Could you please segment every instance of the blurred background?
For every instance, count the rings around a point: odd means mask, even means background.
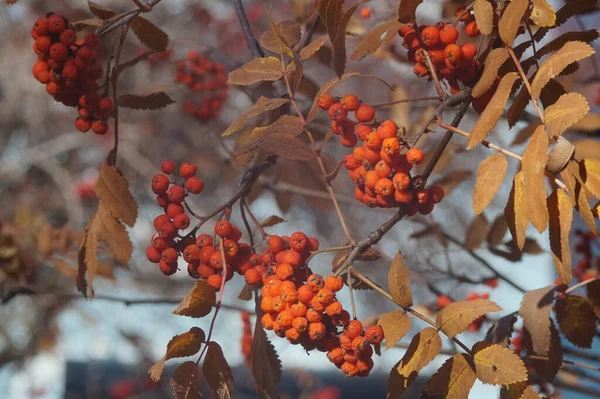
[[[112,130],[105,136],[78,133],[74,128],[75,110],[54,102],[30,71],[36,59],[29,30],[37,18],[52,10],[74,22],[92,17],[85,1],[23,0],[14,5],[0,4],[0,142],[0,342],[0,398],[169,398],[168,380],[179,360],[170,361],[160,384],[150,383],[146,369],[163,356],[169,338],[197,325],[207,330],[211,318],[193,319],[172,315],[172,310],[193,284],[183,264],[179,273],[167,278],[144,257],[152,231],[152,219],[161,212],[149,185],[163,159],[196,163],[207,188],[192,202],[195,213],[205,215],[234,195],[244,166],[234,163],[231,154],[239,138],[220,139],[220,133],[261,95],[273,96],[271,84],[229,89],[220,109],[210,118],[201,118],[184,105],[201,103],[203,96],[175,80],[177,64],[190,51],[203,52],[230,71],[251,59],[231,1],[163,0],[147,17],[170,35],[169,53],[142,62],[122,75],[119,93],[144,94],[163,90],[178,102],[156,112],[121,110],[119,164],[141,209],[136,226],[128,230],[135,247],[130,264],[120,264],[104,252],[94,287],[98,298],[86,302],[75,289],[76,257],[84,226],[98,205],[92,190],[101,165],[113,143]],[[490,152],[484,147],[465,152],[463,137],[455,137],[433,176],[450,194],[431,215],[403,221],[379,243],[380,259],[357,264],[359,270],[384,286],[390,258],[400,249],[411,269],[413,294],[421,312],[434,316],[437,295],[445,294],[459,300],[473,293],[486,294],[505,309],[495,319],[518,309],[524,291],[551,284],[556,279],[547,237],[530,229],[526,254],[516,254],[501,218],[510,188],[510,178],[506,178],[498,196],[484,214],[486,222],[479,235],[483,239],[493,224],[500,239],[487,243],[467,235],[474,218],[470,200],[477,166]],[[269,228],[268,233],[286,235],[299,230],[319,239],[322,247],[344,245],[345,239],[316,165],[282,160],[253,188],[251,208],[260,220],[276,214],[288,222]],[[345,380],[321,352],[306,354],[302,349],[270,335],[284,366],[285,378],[279,386],[284,397],[327,399],[385,396],[388,372],[401,357],[411,337],[423,326],[414,320],[411,333],[377,359],[369,379]],[[396,88],[393,93],[375,80],[351,80],[336,88],[336,93],[356,93],[369,105],[397,99],[435,95],[433,85],[415,77],[399,42],[360,62],[349,61],[347,70],[377,75]],[[216,321],[214,339],[222,345],[226,358],[235,371],[236,398],[254,397],[254,384],[241,352],[242,325],[240,310],[252,310],[252,303],[236,299],[243,285],[238,277],[227,284],[223,302],[238,309],[224,309]],[[561,79],[566,88],[584,94],[593,108],[590,116],[566,136],[577,145],[577,156],[600,157],[598,109],[596,102],[600,89],[596,59],[583,61],[577,72]],[[268,8],[271,3],[275,21],[295,20],[304,25],[315,8],[312,0],[244,1],[248,17],[257,38],[269,28]],[[353,200],[353,185],[342,171],[333,184],[354,237],[364,237],[391,216],[392,211],[369,209]],[[306,64],[299,104],[307,110],[319,86],[333,77],[330,48],[326,46]],[[600,374],[564,369],[558,379],[562,392],[547,391],[563,398],[600,397]],[[358,16],[350,22],[348,44],[352,50],[360,38],[374,26],[393,18],[398,1],[374,0],[364,5],[373,11],[368,18]],[[525,120],[509,130],[506,121],[500,121],[489,141],[521,153],[536,112],[528,108]],[[414,134],[436,107],[426,102],[387,108],[379,118],[389,117]],[[429,24],[453,18],[456,7],[468,2],[428,0],[418,10],[419,23]],[[368,323],[394,307],[373,292],[359,290],[356,295],[358,315]],[[589,13],[550,32],[541,45],[564,31],[599,28],[598,13]],[[329,171],[348,151],[333,140],[324,152]],[[131,33],[122,52],[125,61],[146,50]],[[424,380],[456,349],[446,339],[443,353],[422,372]],[[497,398],[499,389],[476,382],[471,398]],[[328,273],[333,257],[322,253],[310,263],[313,271]],[[479,331],[463,333],[460,339],[470,345],[482,339],[492,320],[486,320]],[[136,7],[131,1],[99,0],[102,5],[123,12]],[[433,149],[443,134],[438,130],[425,136],[420,144],[427,151]],[[507,277],[494,289],[482,283],[490,277],[490,266]],[[327,117],[314,121],[314,130],[321,139],[329,128]],[[460,126],[467,132],[477,118],[471,111]],[[598,365],[598,341],[586,362]],[[590,248],[593,260],[592,274],[596,272],[597,243]],[[519,165],[509,161],[508,176],[513,176]],[[410,393],[417,398],[422,381],[418,381]],[[564,1],[550,1],[556,10],[564,5]],[[575,226],[585,232],[585,226],[577,219]],[[347,290],[339,300],[348,305]],[[102,48],[99,57],[106,57],[107,47]],[[236,207],[232,220],[240,222]]]

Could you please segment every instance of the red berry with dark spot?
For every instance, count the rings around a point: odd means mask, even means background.
[[[169,199],[171,202],[180,203],[185,199],[185,190],[183,187],[179,186],[171,186],[168,190],[167,195]]]

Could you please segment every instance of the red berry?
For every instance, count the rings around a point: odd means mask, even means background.
[[[68,29],[63,31],[60,35],[60,42],[64,45],[68,47],[74,45],[77,39],[76,34],[73,30],[69,29]]]
[[[178,255],[176,249],[171,247],[169,247],[162,251],[161,256],[162,260],[168,263],[172,263],[177,262]]]
[[[92,123],[92,131],[97,134],[99,135],[103,135],[107,133],[108,129],[108,125],[106,121],[98,120],[97,120]]]
[[[196,177],[191,177],[186,180],[185,185],[189,192],[193,194],[197,194],[201,193],[204,187],[204,183],[200,178]]]
[[[38,19],[37,19],[33,27],[33,29],[37,35],[41,35],[40,36],[49,34],[49,26],[48,19],[46,18],[40,18]]]
[[[48,28],[49,32],[55,34],[60,35],[65,29],[66,25],[65,21],[60,15],[56,14],[49,16],[48,19]]]
[[[47,53],[50,49],[52,45],[52,41],[50,37],[46,36],[39,36],[35,41],[35,45],[36,47],[40,52]]]
[[[175,185],[176,186],[171,186],[168,190],[167,195],[169,199],[171,202],[180,203],[185,199],[185,190],[183,187]]]
[[[87,35],[84,40],[87,47],[91,48],[95,48],[98,45],[99,41],[99,37],[98,35],[94,33],[91,33]]]
[[[77,117],[75,124],[76,129],[84,133],[90,130],[92,124],[91,123],[88,119],[78,118]]]
[[[147,248],[146,253],[147,258],[150,262],[154,263],[158,263],[162,260],[161,255],[154,247],[151,246]]]
[[[50,47],[49,52],[50,57],[55,60],[60,62],[61,61],[65,61],[68,57],[68,49],[64,44],[60,43],[55,43]]]
[[[166,214],[169,218],[175,218],[177,215],[185,213],[185,209],[184,208],[181,204],[175,203],[171,203],[167,205]]]
[[[161,165],[161,169],[163,173],[167,174],[171,174],[175,171],[176,167],[175,163],[171,160],[164,160]]]
[[[108,112],[109,112],[112,110],[113,106],[113,101],[108,97],[103,97],[99,102],[98,107],[101,111]]]
[[[173,218],[173,222],[174,226],[178,229],[182,229],[183,230],[188,228],[190,224],[190,220],[188,216],[184,213],[180,213]]]
[[[168,276],[174,274],[177,270],[177,263],[173,263],[171,264],[164,262],[166,261],[161,260],[159,264],[159,268],[160,270],[163,274]]]
[[[153,177],[151,185],[152,187],[152,191],[156,194],[161,194],[166,193],[169,187],[169,180],[167,176],[163,174],[158,174]]]
[[[192,177],[196,174],[197,170],[197,169],[196,165],[188,163],[182,163],[179,169],[179,175],[185,179],[187,179]]]

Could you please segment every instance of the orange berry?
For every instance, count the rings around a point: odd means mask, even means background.
[[[325,309],[325,313],[330,316],[341,315],[341,313],[343,309],[341,304],[339,301],[335,301],[327,305]]]
[[[262,327],[266,330],[272,330],[273,328],[273,323],[274,321],[271,315],[272,314],[266,313],[261,317],[261,323]]]
[[[383,142],[381,147],[383,151],[386,155],[393,156],[397,154],[398,154],[402,147],[402,146],[398,138],[394,137],[392,138],[386,138]]]
[[[325,305],[319,301],[316,295],[311,299],[310,304],[310,306],[316,311],[321,313],[325,311]]]
[[[291,327],[294,319],[292,312],[288,310],[284,310],[278,314],[275,321],[281,325],[281,326],[286,328]]]
[[[421,34],[421,38],[424,44],[430,49],[437,45],[440,41],[440,30],[435,26],[428,26],[422,30]]]
[[[294,328],[290,328],[286,330],[285,331],[285,336],[288,340],[292,341],[296,341],[299,340],[300,336],[300,332],[296,329]]]
[[[261,302],[260,304],[262,311],[266,313],[274,311],[273,306],[273,298],[269,296],[264,296],[261,298]]]
[[[315,297],[316,297],[319,302],[326,306],[332,303],[335,299],[334,293],[329,289],[327,288],[321,288],[317,293]]]
[[[326,277],[325,282],[325,287],[329,289],[334,293],[340,291],[343,286],[343,278],[339,276],[336,276],[330,275]]]
[[[413,33],[414,31],[414,29],[409,25],[405,25],[399,29],[398,34],[401,37],[405,37],[406,34],[412,31]]]
[[[419,77],[424,77],[428,75],[429,73],[429,71],[427,67],[424,63],[416,63],[413,68],[413,72]]]
[[[477,47],[472,44],[468,43],[463,45],[460,48],[461,53],[461,57],[466,60],[471,61],[475,59],[475,56],[477,52]]]
[[[276,269],[276,273],[277,277],[281,280],[286,280],[290,278],[294,275],[294,270],[292,266],[288,264],[279,264]]]
[[[365,146],[362,146],[363,150],[364,158],[369,164],[374,165],[382,159],[381,155],[379,150],[374,150]]]
[[[301,333],[307,330],[308,326],[308,320],[304,317],[295,317],[292,322],[292,326]]]
[[[219,291],[221,287],[222,281],[222,276],[218,274],[213,274],[206,279],[206,282],[210,285],[216,290]]]
[[[332,363],[337,364],[341,363],[345,360],[343,358],[344,354],[344,350],[340,347],[335,347],[331,349],[330,349],[327,355],[328,358]]]
[[[444,45],[448,45],[454,43],[455,43],[459,36],[459,32],[458,31],[455,27],[451,25],[447,25],[447,26],[443,28],[440,32],[440,40]]]
[[[348,111],[356,111],[360,105],[362,103],[361,102],[357,95],[351,94],[348,95],[342,98],[341,103],[343,108]]]
[[[381,178],[377,183],[374,188],[376,193],[379,195],[384,197],[392,195],[394,191],[394,187],[392,182],[393,181],[387,178]]]
[[[410,186],[411,182],[411,178],[410,175],[403,173],[396,173],[393,178],[392,181],[394,188],[398,191],[402,191],[407,190]]]
[[[358,370],[356,364],[348,362],[344,362],[341,366],[342,373],[343,373],[345,377],[353,377],[357,375],[358,374]]]
[[[250,285],[254,286],[259,284],[262,282],[262,278],[260,274],[255,268],[252,268],[247,270],[244,274],[245,281]]]
[[[308,327],[308,333],[309,337],[313,340],[318,340],[322,339],[325,335],[326,333],[326,329],[324,324],[320,322],[315,322],[317,323],[310,323]]]
[[[351,320],[344,330],[344,334],[349,338],[353,339],[357,337],[362,333],[363,329],[362,324],[360,321],[356,320]]]
[[[422,150],[418,148],[414,147],[407,152],[406,157],[409,163],[413,164],[417,164],[421,163],[424,159],[424,154]]]
[[[347,117],[348,112],[343,108],[341,103],[335,103],[329,108],[328,113],[331,119],[337,122],[340,122],[348,118]]]
[[[462,7],[458,7],[455,12],[455,16],[457,17],[461,16],[460,21],[465,22],[469,21],[471,17],[471,13],[470,11],[466,12],[465,11],[467,7],[465,6],[460,6]]]
[[[365,104],[361,104],[355,112],[355,116],[358,122],[370,122],[373,120],[375,116],[375,112],[374,108],[369,105]]]
[[[366,136],[373,131],[372,127],[368,125],[364,124],[360,124],[356,126],[356,133],[361,140],[365,140]],[[362,157],[359,158],[362,159]]]
[[[318,292],[320,289],[324,287],[324,281],[322,275],[317,274],[313,274],[308,277],[307,282],[307,286],[311,288],[314,293]]]
[[[328,110],[335,102],[335,100],[331,95],[327,94],[322,94],[319,98],[317,103],[320,108],[326,110]]]
[[[229,221],[225,220],[221,220],[216,223],[215,228],[215,233],[220,237],[226,237],[232,233],[233,231],[233,226]]]
[[[358,140],[357,136],[353,133],[350,135],[343,135],[340,140],[340,143],[344,146],[350,148],[354,147],[358,142]]]
[[[290,309],[296,318],[297,317],[305,317],[307,313],[308,309],[307,306],[302,303],[296,303],[291,306]]]
[[[369,188],[373,190],[374,190],[376,185],[378,182],[380,178],[374,170],[369,170],[364,177],[364,183],[365,187]]]
[[[375,166],[374,170],[379,178],[388,178],[392,173],[392,168],[385,161],[381,160]]]
[[[360,353],[363,352],[366,348],[370,346],[369,341],[367,341],[364,337],[360,336],[356,337],[352,340],[352,350],[356,352],[356,353]]]
[[[398,129],[397,125],[391,120],[385,120],[378,126],[377,130],[376,130],[379,136],[384,140],[390,138],[396,137]]]
[[[372,359],[370,358],[364,358],[366,359],[359,358],[356,363],[356,366],[360,376],[361,376],[365,375],[361,373],[368,373],[373,367],[374,363]]]
[[[273,311],[278,313],[284,311],[286,307],[287,303],[279,296],[277,296],[273,298],[272,297]]]
[[[372,9],[369,7],[362,7],[359,13],[361,18],[365,19],[369,18],[372,14]]]
[[[364,145],[369,148],[375,150],[381,148],[383,141],[376,131],[373,131],[367,135],[364,141]]]
[[[308,243],[308,238],[304,233],[300,232],[294,232],[290,237],[290,245],[291,249],[295,251],[300,252],[304,251],[307,247]]]
[[[471,22],[467,23],[464,30],[465,34],[470,37],[477,37],[480,33],[480,31],[475,20]]]
[[[453,302],[452,299],[447,296],[443,295],[441,295],[437,297],[437,303],[438,307],[443,308],[447,306]]]
[[[313,289],[309,286],[307,285],[303,285],[298,288],[297,292],[298,300],[302,303],[306,305],[310,304],[311,300],[313,299],[314,295]]]
[[[378,325],[374,325],[369,327],[368,327],[365,332],[365,339],[372,344],[377,344],[381,343],[384,337],[384,331],[382,327]]]
[[[445,58],[451,62],[454,66],[458,61],[460,61],[462,57],[462,53],[461,46],[458,45],[454,43],[447,45],[444,50],[444,54]]]
[[[306,319],[310,322],[320,322],[322,319],[322,314],[314,309],[311,308],[306,311]]]
[[[281,237],[273,235],[274,236],[270,236],[268,240],[268,244],[269,250],[275,254],[279,253],[280,252],[284,249],[284,243]]]
[[[282,289],[281,295],[280,295],[282,299],[286,302],[290,304],[294,304],[298,301],[297,292],[295,289]]]

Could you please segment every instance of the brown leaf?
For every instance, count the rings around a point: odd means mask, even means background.
[[[436,398],[453,399],[467,399],[470,391],[476,380],[475,367],[472,361],[467,355],[460,353],[446,360],[440,368],[425,384],[423,388],[423,393]]]
[[[478,169],[473,195],[473,210],[476,215],[480,214],[483,210],[489,206],[499,189],[505,176],[508,164],[505,156],[500,153],[494,153],[484,160],[480,165]]]
[[[591,348],[592,342],[595,335],[596,322],[597,320],[593,309],[588,300],[578,296],[568,295],[565,297],[559,297],[555,303],[555,311],[560,331],[570,342],[579,347],[586,348]]]
[[[386,339],[386,350],[387,350],[395,346],[398,341],[403,338],[410,329],[411,323],[407,313],[401,310],[397,310],[386,314],[380,317],[377,322],[377,325],[381,326],[384,331],[385,341]]]
[[[410,284],[409,272],[400,253],[398,253],[392,261],[388,275],[388,288],[391,295],[395,302],[399,304],[401,307],[406,308],[411,307],[413,303]]]
[[[333,66],[337,76],[341,78],[344,74],[346,63],[346,42],[345,40],[346,36],[345,32],[349,22],[360,3],[357,3],[348,9],[344,14],[337,28],[337,33],[335,37],[332,41],[333,49]]]
[[[528,204],[526,208],[528,217],[535,228],[541,233],[545,230],[548,225],[548,211],[545,200],[547,195],[544,174],[548,157],[548,136],[543,125],[540,125],[533,134],[532,138],[523,155],[521,167],[524,177],[524,201]]]
[[[592,233],[597,234],[598,231],[591,208],[588,201],[592,198],[592,192],[587,188],[591,185],[586,183],[593,183],[593,180],[587,178],[584,165],[580,165],[576,162],[569,162],[566,167],[561,176],[567,175],[570,173],[576,180],[574,188],[570,193],[571,196],[576,199],[576,208],[584,222],[585,222]],[[573,187],[569,187],[571,190]]]
[[[251,134],[245,144],[246,147],[254,143],[258,143],[272,135],[296,137],[303,133],[304,129],[304,122],[299,117],[291,115],[283,115],[273,123],[267,126],[254,128]]]
[[[195,318],[200,318],[209,314],[216,301],[216,294],[214,289],[207,283],[203,280],[197,280],[194,286],[184,298],[173,312],[173,314]]]
[[[554,291],[557,286],[548,286],[538,289],[529,291],[525,293],[521,302],[519,313],[524,322],[524,326],[532,335],[533,349],[536,354],[541,355],[546,355],[550,347],[550,315],[552,308]]]
[[[263,58],[257,58],[253,59],[247,63],[229,73],[228,84],[237,85],[249,85],[261,81],[275,81],[280,79],[283,75],[281,61],[275,57],[267,57]]]
[[[175,371],[170,383],[171,390],[175,399],[198,399],[202,398],[200,373],[198,367],[195,362],[189,361],[180,365]]]
[[[508,346],[510,342],[510,338],[512,334],[514,326],[517,320],[517,316],[513,313],[512,313],[498,319],[494,323],[489,329],[486,334],[485,340],[493,344],[498,344],[502,346]]]
[[[508,226],[506,222],[505,216],[501,213],[493,222],[486,239],[488,244],[492,246],[497,246],[503,241],[507,231],[508,231]]]
[[[277,25],[281,34],[288,46],[294,46],[299,42],[301,35],[301,25],[295,21],[283,21]],[[259,42],[262,47],[272,52],[279,54],[286,52],[286,49],[281,45],[280,41],[272,30],[267,30],[260,38]]]
[[[597,318],[600,319],[600,280],[595,280],[590,282],[586,285],[587,297],[590,304]]]
[[[333,42],[335,38],[338,31],[338,27],[342,18],[344,0],[319,0],[318,7],[320,17],[323,24],[326,28],[329,36],[332,42]]]
[[[117,219],[122,221],[129,226],[133,228],[138,215],[138,206],[136,202],[129,191],[129,187],[128,183],[117,168],[118,167],[108,165],[107,161],[101,166],[100,175],[95,185],[94,190],[100,201],[104,205],[111,215]]]
[[[514,72],[510,72],[503,77],[497,89],[489,103],[478,119],[469,136],[468,140],[467,149],[471,149],[480,144],[484,140],[494,127],[504,112],[506,104],[514,83],[519,79],[519,75]],[[511,5],[515,2],[522,0],[514,0]]]
[[[275,225],[286,222],[286,220],[280,217],[275,215],[271,215],[261,222],[261,225],[263,228],[275,226]]]
[[[537,50],[538,59],[553,52],[558,50],[562,47],[568,42],[573,41],[578,41],[588,43],[595,41],[599,36],[598,30],[593,29],[589,30],[581,31],[566,32],[557,37],[546,44]]]
[[[585,186],[596,198],[600,198],[600,160],[587,158],[582,160],[584,161],[580,164],[580,169],[582,169],[581,178],[583,181]]]
[[[119,96],[118,103],[120,107],[139,110],[156,110],[164,108],[171,104],[176,103],[163,91],[149,94],[144,96],[129,94],[124,94]]]
[[[558,331],[551,319],[549,325],[550,334],[549,332],[549,345],[547,353],[542,356],[536,356],[532,345],[532,334],[526,329],[524,329],[523,340],[523,345],[526,349],[528,357],[525,360],[528,367],[532,367],[536,373],[547,381],[553,381],[562,365],[563,357],[563,352],[561,340]]]
[[[480,78],[472,89],[472,96],[476,98],[481,96],[487,92],[492,86],[498,74],[500,67],[511,57],[506,49],[507,48],[496,48],[489,53],[485,60],[484,69]],[[479,0],[479,2],[485,3],[491,7],[490,3],[486,0]],[[478,2],[474,3],[477,5]]]
[[[159,53],[167,51],[169,44],[169,39],[168,35],[153,23],[150,21],[138,15],[129,22],[129,26],[135,35],[142,44],[148,48]]]
[[[342,266],[343,264],[346,260],[351,252],[351,250],[349,249],[346,249],[339,251],[335,256],[332,262],[332,270],[335,270]]]
[[[191,356],[198,352],[205,339],[205,335],[203,330],[197,327],[192,327],[188,332],[174,336],[167,345],[167,350],[165,356],[162,358],[151,367],[149,371],[151,379],[156,382],[160,380],[166,360],[174,358],[186,357]]]
[[[571,259],[569,237],[572,221],[572,205],[565,191],[561,189],[557,189],[549,196],[547,201],[550,217],[549,230],[550,244],[555,267],[559,276],[566,285],[572,280]]]
[[[450,339],[466,330],[469,325],[477,318],[491,312],[501,311],[502,309],[498,305],[491,301],[484,299],[475,299],[466,301],[454,302],[443,308],[438,314],[436,318],[436,324],[439,330],[443,331]]]
[[[232,371],[227,362],[220,346],[215,342],[208,342],[208,349],[204,361],[202,369],[205,378],[212,389],[216,398],[223,399],[228,399],[232,397],[233,385],[233,378]]]
[[[401,23],[408,24],[412,23],[416,21],[416,11],[418,7],[424,0],[401,0],[398,5],[398,21]]]
[[[475,0],[473,9],[476,22],[478,27],[482,34],[487,35],[491,34],[493,29],[493,24],[494,14],[492,6],[490,2],[486,0]]]
[[[507,5],[503,14],[499,22],[499,33],[502,40],[507,46],[512,45],[517,35],[518,29],[529,5],[529,0],[513,0]]]
[[[483,214],[478,214],[472,221],[467,229],[465,241],[465,248],[471,250],[479,248],[485,239],[489,228],[489,223]]]
[[[446,196],[449,196],[452,191],[461,183],[467,179],[472,176],[472,172],[468,170],[452,170],[444,175],[442,178],[436,180],[434,184],[442,187],[444,191]]]
[[[260,306],[260,299],[257,298],[256,315],[256,319],[251,350],[251,370],[256,383],[256,391],[260,398],[269,399],[276,399],[280,398],[275,386],[281,379],[281,363],[277,354],[272,344],[268,339],[260,321],[262,314]]]
[[[525,240],[525,234],[529,221],[527,216],[524,198],[524,176],[522,170],[514,176],[513,184],[505,210],[504,208],[505,219],[512,236],[516,243],[519,249],[523,248]]]
[[[382,258],[381,254],[379,250],[373,247],[370,247],[370,248],[356,256],[356,260],[368,262],[375,261]]]
[[[551,138],[555,139],[589,112],[589,105],[586,99],[581,94],[573,92],[562,95],[556,103],[545,109],[544,114],[544,123]]]
[[[402,24],[394,19],[376,26],[368,33],[364,37],[358,44],[351,56],[351,60],[359,61],[372,54],[379,48],[386,38],[393,35],[396,35]]]
[[[76,21],[72,23],[77,31],[81,31],[89,27],[97,27],[95,28],[102,26],[103,22],[103,20],[97,17],[86,19]]]
[[[567,43],[557,52],[545,60],[540,66],[534,79],[531,84],[531,93],[534,98],[538,98],[542,90],[550,80],[558,75],[568,66],[574,62],[578,61],[590,56],[595,53],[593,47],[586,43],[577,41],[572,41]]]
[[[553,27],[556,23],[556,13],[552,6],[545,0],[532,0],[533,7],[531,13],[530,18],[535,25],[543,27]]]
[[[278,108],[289,102],[289,99],[275,98],[268,98],[261,96],[258,101],[236,119],[222,134],[222,136],[228,136],[242,129],[247,121],[249,119]]]
[[[517,382],[524,381],[528,378],[526,368],[522,360],[512,350],[496,344],[492,344],[480,350],[474,350],[474,361],[476,368],[477,378],[485,384],[500,385],[511,384]]]
[[[417,377],[419,371],[432,361],[438,354],[441,350],[442,342],[437,330],[431,327],[427,327],[414,336],[402,359],[392,368],[388,382],[388,389],[387,398],[390,399],[396,398],[403,394]]]
[[[313,150],[309,148],[307,144],[298,138],[285,135],[272,134],[259,142],[258,147],[271,154],[273,154],[286,159],[294,160],[307,161],[315,158],[315,154]]]
[[[279,25],[277,25],[273,19],[271,6],[269,8],[269,20],[271,29],[277,40],[278,40],[283,52],[289,56],[293,61],[293,82],[291,85],[291,91],[292,97],[297,92],[303,77],[303,65],[300,56],[294,51],[281,30]],[[288,73],[292,74],[292,69],[290,68]]]
[[[88,6],[90,10],[94,15],[103,20],[105,20],[109,19],[113,17],[117,14],[114,10],[107,8],[96,3],[88,0]]]
[[[328,35],[322,35],[300,50],[299,55],[303,61],[310,58],[321,49],[328,39]]]

